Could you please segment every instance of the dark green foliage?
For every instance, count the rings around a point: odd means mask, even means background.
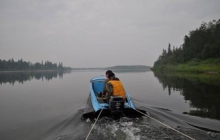
[[[58,65],[55,63],[49,62],[51,61],[46,61],[45,63],[41,62],[42,63],[37,62],[33,64],[34,63],[24,61],[21,59],[17,61],[17,62],[13,60],[13,58],[7,61],[5,60],[1,60],[0,58],[0,71],[14,71],[19,70],[17,71],[30,70],[63,70],[68,68],[62,66],[64,65],[61,63],[58,64]]]
[[[183,64],[190,61],[202,61],[211,58],[220,58],[220,18],[218,21],[214,20],[208,23],[204,23],[197,29],[193,31],[190,31],[189,36],[186,35],[184,38],[184,42],[183,45],[178,48],[174,47],[172,51],[170,43],[168,46],[168,51],[167,51],[163,49],[162,53],[154,64],[154,67],[156,67],[164,65],[170,65]]]

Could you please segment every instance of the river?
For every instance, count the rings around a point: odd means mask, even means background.
[[[94,122],[90,120],[82,121],[81,116],[89,94],[89,83],[90,79],[96,76],[104,75],[105,71],[97,70],[89,71],[55,72],[4,72],[0,73],[0,139],[5,140],[81,140],[85,139],[89,132]],[[146,110],[151,117],[195,139],[220,139],[220,79],[218,75],[202,75],[174,74],[170,73],[166,74],[160,73],[155,73],[151,71],[133,72],[128,71],[124,72],[114,72],[118,78],[122,81],[126,90],[130,95],[136,106],[141,107]],[[91,134],[89,135],[89,139],[103,140],[104,139],[132,140],[159,139],[190,139],[185,136],[172,130],[148,117],[144,117],[132,119],[124,117],[117,121],[111,119],[106,117],[99,119]]]

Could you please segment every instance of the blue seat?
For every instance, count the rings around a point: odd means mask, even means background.
[[[104,85],[104,81],[95,81],[97,82],[93,82],[93,85],[94,93],[99,93],[103,91]]]

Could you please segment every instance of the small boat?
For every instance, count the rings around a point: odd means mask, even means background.
[[[122,115],[128,117],[137,117],[142,116],[142,113],[147,113],[145,112],[147,111],[136,108],[130,96],[126,90],[126,100],[125,100],[120,96],[111,96],[109,101],[108,102],[104,99],[100,97],[99,96],[103,89],[105,80],[106,80],[105,76],[99,76],[92,78],[90,81],[90,93],[88,98],[87,103],[82,116],[82,119],[91,118],[95,118],[100,114],[100,116],[109,116],[114,118],[115,119],[119,119]],[[102,111],[101,114],[100,113],[100,111]]]

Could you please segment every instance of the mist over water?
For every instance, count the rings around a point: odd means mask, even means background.
[[[89,94],[89,82],[92,77],[104,75],[105,71],[74,71],[70,73],[49,73],[45,74],[41,73],[34,74],[20,73],[0,73],[0,114],[0,139],[9,140],[13,139],[22,140],[37,139],[54,140],[85,139],[94,122],[90,120],[82,121],[81,116]],[[156,74],[150,71],[146,72],[116,72],[116,76],[123,82],[125,88],[130,95],[137,106],[141,106],[153,117],[197,139],[219,139],[219,134],[215,131],[220,131],[219,110],[219,94],[218,84],[211,84],[217,82],[208,82],[208,80],[192,80],[181,77]],[[131,119],[123,116],[118,122],[106,117],[100,118],[88,139],[127,139],[125,140],[133,139],[137,140],[142,139],[188,139],[157,123],[146,117]],[[205,95],[209,95],[208,101]]]

